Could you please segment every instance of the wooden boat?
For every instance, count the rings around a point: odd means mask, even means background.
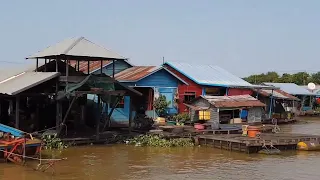
[[[8,160],[13,162],[18,163],[22,162],[24,154],[26,156],[33,156],[38,154],[41,150],[42,141],[39,139],[34,138],[29,134],[12,127],[4,125],[5,124],[0,124],[0,158],[2,158],[7,161]]]

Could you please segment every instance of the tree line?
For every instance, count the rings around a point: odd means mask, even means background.
[[[320,72],[314,73],[300,72],[292,74],[287,73],[279,74],[276,72],[268,72],[266,73],[256,74],[243,78],[245,80],[250,83],[255,84],[260,84],[264,82],[284,83],[294,83],[298,85],[306,85],[311,82],[315,83],[316,84],[320,84]]]

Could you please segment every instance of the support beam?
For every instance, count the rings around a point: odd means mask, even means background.
[[[103,73],[103,60],[101,60],[100,65],[100,75],[104,74]]]
[[[58,57],[56,57],[55,65],[56,67],[56,72],[58,72]]]
[[[75,94],[79,95],[88,94],[106,95],[122,96],[124,96],[126,93],[126,91],[122,90],[108,91],[103,90],[99,91],[75,91]]]
[[[47,59],[45,59],[44,71],[47,72]]]
[[[99,110],[98,113],[99,111],[99,116],[96,120],[96,140],[99,140],[100,130],[100,118],[102,113],[101,112],[101,98],[99,94],[98,97],[98,106]]]
[[[38,62],[38,58],[36,58],[36,73],[38,70],[38,66],[39,66]]]
[[[270,98],[270,102],[269,113],[269,118],[271,119],[272,118],[272,114],[273,100],[273,90],[272,90]]]
[[[20,112],[19,114],[20,108],[20,97],[18,96],[16,96],[16,108],[15,112],[16,110],[15,115],[15,128],[19,129],[19,124],[20,126],[19,121],[19,116]]]
[[[90,61],[87,61],[87,73],[89,76],[90,72]]]
[[[11,98],[9,101],[9,110],[8,114],[11,115],[12,115],[13,111],[13,101]]]
[[[65,62],[66,66],[66,88],[65,88],[67,91],[68,87],[68,83],[69,69],[69,61],[67,58]]]
[[[129,133],[133,132],[132,131],[132,119],[133,121],[132,117],[132,113],[133,107],[132,108],[133,104],[132,101],[132,97],[130,97],[129,106]]]
[[[113,73],[113,77],[112,75],[113,79],[115,76],[115,60],[113,60],[112,65],[113,69],[112,67]]]
[[[77,96],[74,96],[67,110],[62,122],[61,125],[64,125],[66,121],[70,111],[71,110],[74,103],[77,98]],[[59,135],[61,131],[61,128],[59,128],[59,132],[58,130],[57,135]]]
[[[79,59],[78,61],[77,59],[77,69],[78,73],[79,71],[80,67],[79,69],[80,63]]]
[[[103,127],[103,131],[105,130],[106,126],[110,127],[111,121],[111,117],[114,110],[118,105],[120,101],[120,98],[117,98],[115,102],[111,108],[111,111],[108,113],[108,112],[108,108],[106,112],[109,114],[107,114],[107,117]]]
[[[61,120],[60,119],[61,115],[60,108],[61,110],[60,106],[61,108],[61,102],[57,100],[56,103],[56,132],[59,132],[60,130],[60,126]]]

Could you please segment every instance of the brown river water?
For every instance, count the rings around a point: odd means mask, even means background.
[[[203,180],[207,179],[254,180],[258,179],[261,180],[320,180],[320,152],[287,151],[279,155],[246,154],[204,147],[184,148],[162,148],[140,147],[121,145],[113,145],[107,146],[95,146],[73,147],[61,152],[57,152],[57,156],[69,158],[67,160],[59,162],[55,165],[55,175],[51,175],[51,171],[45,173],[36,171],[31,168],[36,166],[36,162],[30,163],[25,167],[12,164],[0,163],[0,180],[70,180],[74,179],[85,180],[133,180],[137,179],[144,180],[175,180],[196,179]],[[282,131],[289,132],[320,135],[320,120],[316,121],[310,121],[306,124],[302,123],[281,126]]]

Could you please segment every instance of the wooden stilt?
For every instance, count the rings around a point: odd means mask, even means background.
[[[19,108],[20,104],[20,97],[18,96],[16,96],[16,106],[15,121],[15,126],[18,130],[19,128],[19,116],[20,106]]]
[[[100,128],[100,124],[101,110],[101,98],[99,94],[98,96],[98,104],[99,112],[99,116],[96,120],[96,140],[99,140]]]
[[[129,133],[131,133],[132,129],[132,109],[133,111],[132,105],[133,107],[132,101],[132,97],[130,97],[129,106]]]

